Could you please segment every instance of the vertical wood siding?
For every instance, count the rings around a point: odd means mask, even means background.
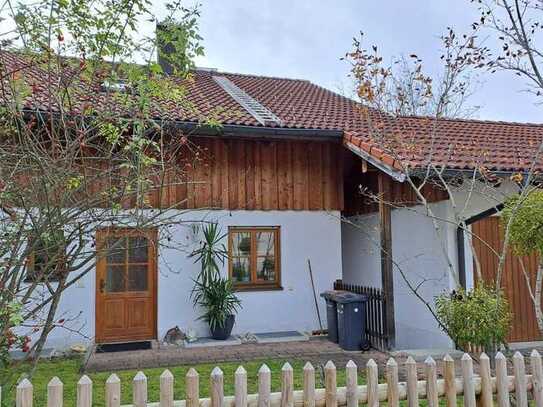
[[[187,182],[165,188],[158,188],[149,195],[149,205],[153,207],[168,207],[173,206],[185,209],[209,208],[260,210],[343,210],[343,187],[340,145],[326,142],[290,141],[283,140],[272,141],[208,138],[192,139],[198,147],[198,160],[192,163],[184,176]]]
[[[532,303],[529,294],[522,268],[522,263],[530,276],[532,288],[534,285],[538,259],[536,255],[519,257],[512,254],[510,249],[506,257],[505,266],[502,281],[502,286],[513,314],[512,326],[508,338],[510,342],[541,340],[541,335],[538,329]],[[501,253],[504,239],[504,232],[501,226],[499,217],[489,217],[472,224],[473,242],[474,249],[481,268],[481,273],[484,281],[493,285],[499,261],[497,254]],[[474,261],[474,269],[477,267]]]

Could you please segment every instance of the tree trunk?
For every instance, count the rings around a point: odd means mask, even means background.
[[[543,259],[539,260],[536,276],[536,280],[534,294],[532,298],[535,313],[539,331],[543,334],[543,313],[541,305],[542,298],[541,298],[543,282]]]

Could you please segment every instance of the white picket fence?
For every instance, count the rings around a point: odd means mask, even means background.
[[[271,371],[265,364],[258,370],[258,394],[247,394],[247,371],[241,366],[235,371],[234,396],[224,396],[224,375],[219,367],[214,368],[210,376],[210,398],[200,398],[199,375],[192,367],[185,376],[186,399],[174,401],[174,378],[170,370],[165,370],[160,377],[160,401],[148,402],[147,379],[143,372],[138,372],[132,382],[133,407],[155,406],[166,407],[306,407],[356,407],[361,403],[374,407],[385,401],[392,407],[398,406],[401,400],[407,400],[408,407],[417,407],[420,399],[426,399],[429,407],[438,407],[440,399],[444,399],[446,405],[452,407],[457,405],[457,397],[462,395],[464,407],[489,407],[494,405],[494,395],[498,407],[510,407],[510,396],[514,396],[516,407],[528,407],[528,399],[533,399],[535,406],[543,407],[543,372],[541,355],[535,350],[530,355],[530,374],[526,373],[525,358],[518,351],[513,357],[513,376],[508,375],[506,357],[499,352],[495,358],[495,375],[492,376],[489,356],[482,354],[479,360],[478,375],[474,375],[473,360],[467,353],[460,359],[461,377],[456,377],[455,362],[449,355],[442,360],[443,378],[438,379],[436,362],[430,357],[424,362],[425,380],[418,380],[416,361],[409,357],[405,363],[406,382],[399,382],[398,377],[399,366],[393,358],[386,363],[385,382],[379,383],[378,365],[371,359],[366,366],[366,385],[358,385],[357,365],[351,361],[346,364],[346,387],[338,387],[336,378],[337,372],[333,362],[328,362],[324,367],[325,389],[315,389],[315,368],[308,362],[303,369],[303,390],[294,390],[293,379],[294,372],[290,364],[285,363],[281,372],[281,392],[271,393]],[[113,374],[107,379],[105,386],[105,407],[119,407],[121,402],[121,382],[117,375]],[[77,407],[92,407],[92,382],[88,376],[82,376],[77,385]],[[63,383],[55,376],[47,386],[47,407],[63,407]],[[16,391],[16,407],[33,407],[33,386],[29,380],[25,379],[18,384]]]

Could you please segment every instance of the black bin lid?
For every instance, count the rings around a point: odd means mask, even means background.
[[[320,296],[327,300],[329,300],[336,301],[336,297],[341,294],[348,293],[348,291],[340,290],[328,290],[326,291],[321,293]]]
[[[337,302],[343,304],[359,302],[366,302],[368,298],[367,295],[362,294],[358,294],[350,292],[344,292],[336,295],[335,300]]]

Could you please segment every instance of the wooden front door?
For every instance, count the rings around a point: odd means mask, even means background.
[[[532,302],[530,298],[523,269],[524,267],[531,280],[532,287],[534,287],[538,259],[535,254],[521,257],[513,255],[510,249],[506,257],[502,280],[502,287],[507,298],[513,315],[511,329],[507,339],[512,342],[536,341],[542,338],[538,329]],[[483,280],[490,284],[495,284],[495,278],[499,262],[497,254],[502,252],[504,237],[504,231],[498,216],[492,216],[476,222],[472,225],[473,244],[481,269]]]
[[[128,228],[105,229],[97,231],[96,304],[96,343],[106,343],[148,340],[156,338],[156,313],[157,239],[156,230],[148,230],[144,231]]]

